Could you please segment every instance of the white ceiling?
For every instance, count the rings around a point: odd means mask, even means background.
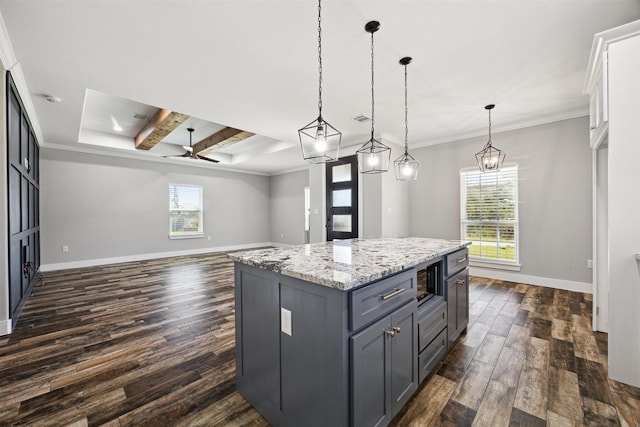
[[[210,166],[271,174],[304,166],[299,149],[296,130],[317,117],[317,2],[313,0],[263,1],[234,0],[210,1],[0,0],[0,10],[18,65],[13,69],[23,71],[42,134],[41,145],[74,149],[80,146],[134,153],[130,137],[137,123],[128,115],[132,110],[145,115],[160,107],[190,115],[197,133],[194,143],[226,125],[257,134],[220,154],[221,164]],[[404,135],[403,67],[397,61],[404,56],[414,57],[409,68],[409,139],[413,148],[487,133],[486,103],[498,104],[492,114],[494,132],[586,115],[589,101],[581,93],[593,34],[640,18],[640,0],[369,1],[361,0],[324,0],[323,5],[323,117],[342,132],[347,146],[366,141],[371,123],[358,123],[352,117],[371,114],[370,69],[370,35],[363,30],[367,20],[380,20],[382,29],[375,35],[375,57],[376,135],[386,141],[401,143]],[[188,143],[187,121],[151,152],[158,154],[180,154]],[[85,103],[96,103],[97,116],[83,114]],[[43,93],[61,97],[63,102],[54,104],[44,100]],[[113,131],[114,119],[126,131]]]

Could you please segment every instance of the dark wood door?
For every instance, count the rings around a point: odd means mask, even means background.
[[[333,162],[326,164],[326,192],[327,240],[358,238],[358,176],[357,159],[355,155],[353,156],[345,157]]]

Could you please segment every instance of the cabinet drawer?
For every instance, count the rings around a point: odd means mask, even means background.
[[[422,382],[431,372],[437,364],[445,355],[447,348],[447,329],[445,328],[419,355],[419,382]]]
[[[447,255],[447,270],[446,275],[449,276],[464,268],[468,266],[468,250],[466,247],[457,251]]]
[[[445,300],[440,300],[435,304],[431,305],[426,308],[426,312],[419,318],[418,323],[419,345],[419,351],[421,351],[444,329],[447,325],[447,308]]]
[[[349,297],[350,311],[350,328],[354,331],[371,322],[381,317],[411,300],[416,298],[416,270],[413,269],[379,281],[361,288],[357,289],[351,293]]]

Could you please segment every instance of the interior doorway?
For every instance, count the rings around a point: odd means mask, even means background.
[[[326,164],[326,216],[327,240],[358,238],[358,176],[357,157],[354,155],[338,159],[337,161]]]

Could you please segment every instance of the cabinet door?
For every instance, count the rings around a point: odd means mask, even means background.
[[[391,329],[391,317],[387,316],[350,338],[351,343],[352,401],[352,416],[354,426],[380,426],[388,424],[391,420],[391,396],[390,389],[387,385],[387,367],[391,356],[390,345],[391,340],[386,337]]]
[[[447,326],[449,342],[449,347],[455,339],[457,332],[457,302],[458,298],[457,295],[458,287],[454,280],[447,280]]]
[[[417,303],[413,301],[391,314],[391,322],[392,330],[396,333],[390,338],[391,346],[391,379],[392,415],[394,415],[401,409],[418,387],[417,330],[416,314],[417,312]]]
[[[460,332],[467,326],[468,322],[468,310],[469,306],[468,301],[468,273],[463,276],[457,278],[455,282],[457,287],[456,306],[457,311],[456,314],[456,324],[458,332]]]

